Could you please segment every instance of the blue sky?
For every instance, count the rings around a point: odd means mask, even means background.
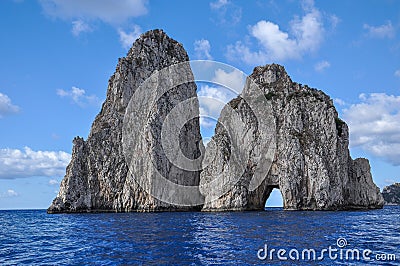
[[[214,1],[112,0],[2,0],[0,4],[0,27],[1,31],[0,70],[0,209],[47,208],[56,194],[72,149],[72,139],[78,135],[86,138],[95,115],[99,112],[105,96],[109,77],[113,74],[118,58],[125,56],[131,44],[139,34],[154,28],[162,28],[169,35],[183,44],[191,59],[211,59],[229,64],[249,74],[255,66],[274,62],[283,64],[292,80],[323,90],[332,97],[341,116],[350,125],[352,157],[370,158],[374,180],[381,188],[400,179],[400,2],[395,0],[357,1],[249,1],[219,0]],[[199,84],[200,95],[220,97],[224,102],[232,96],[207,84]],[[202,123],[202,132],[205,137],[212,132],[212,123]],[[221,79],[233,81],[238,76],[234,72],[221,75]],[[270,201],[280,203],[276,193]],[[213,112],[205,102],[203,107]]]

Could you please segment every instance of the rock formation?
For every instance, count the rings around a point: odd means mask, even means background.
[[[222,111],[213,138],[207,147],[204,162],[206,166],[200,176],[200,189],[205,198],[204,211],[246,210],[263,210],[267,199],[274,188],[279,188],[283,198],[284,210],[337,210],[367,208],[382,208],[383,199],[378,187],[373,183],[368,159],[351,159],[348,148],[349,132],[346,123],[340,119],[331,99],[321,91],[292,82],[282,66],[274,64],[262,67],[256,67],[246,82],[245,88],[239,97],[230,101]],[[256,104],[258,100],[251,97],[261,91],[263,98],[262,106]],[[224,183],[218,187],[214,183]],[[261,109],[266,113],[260,115]]]
[[[72,157],[58,194],[49,208],[48,213],[69,212],[126,211],[171,211],[194,210],[214,211],[237,210],[263,210],[266,200],[274,188],[279,188],[282,194],[285,210],[336,210],[360,208],[380,208],[383,204],[383,198],[372,179],[368,159],[351,159],[348,148],[348,127],[338,116],[331,99],[320,91],[292,82],[283,67],[275,64],[255,68],[240,96],[232,100],[223,108],[214,136],[208,145],[203,159],[203,149],[198,118],[199,108],[195,84],[186,53],[182,45],[170,38],[162,30],[153,30],[144,34],[135,42],[125,58],[120,59],[115,72],[109,81],[106,99],[93,124],[87,140],[77,137],[73,140]]]
[[[400,205],[400,183],[395,183],[393,184],[385,187],[382,192],[383,197],[386,205]]]
[[[145,191],[135,180],[130,171],[123,149],[123,126],[125,113],[132,96],[140,85],[153,73],[175,64],[189,61],[188,55],[181,44],[170,38],[161,30],[153,30],[144,34],[135,42],[125,58],[120,58],[115,72],[111,77],[109,81],[106,99],[100,112],[93,123],[90,133],[86,141],[78,137],[73,140],[72,160],[68,166],[65,177],[62,181],[59,193],[48,210],[49,213],[65,212],[116,211],[130,211],[191,210],[200,208],[195,206],[180,206],[160,201]],[[136,154],[132,154],[135,158],[128,158],[132,164],[135,159],[139,160],[143,157],[137,152],[147,152],[151,155],[149,161],[140,161],[149,179],[158,171],[167,179],[176,183],[194,187],[198,190],[200,172],[181,170],[170,163],[160,147],[161,131],[161,125],[167,114],[178,104],[190,98],[194,98],[192,109],[198,111],[198,106],[195,82],[191,82],[174,87],[158,99],[148,114],[148,122],[141,132],[148,137],[135,144],[140,146],[142,150],[135,149]],[[200,134],[199,119],[195,118],[185,124],[179,133],[179,141],[183,153],[188,157],[196,160],[200,155],[199,143],[202,143]],[[160,83],[152,88],[148,88],[147,94],[149,98],[156,96]],[[149,100],[143,99],[144,103]]]

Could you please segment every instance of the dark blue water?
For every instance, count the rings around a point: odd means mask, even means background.
[[[353,265],[400,265],[400,207],[389,206],[381,210],[346,212],[294,212],[272,209],[262,212],[215,213],[133,213],[111,214],[65,214],[49,215],[43,210],[17,211],[0,211],[0,265],[28,264],[55,265],[63,264],[72,265],[84,264],[99,265],[216,265],[252,265],[256,264],[281,265],[330,265],[334,264]],[[326,254],[321,261],[308,257],[292,260],[287,256],[291,249],[315,249],[317,253],[330,246],[337,249],[338,258],[332,259]],[[336,240],[341,237],[345,238],[348,244],[341,249],[357,249],[361,251],[369,248],[373,253],[368,256],[372,261],[358,260],[340,258]],[[268,257],[262,261],[256,256],[259,249],[266,248],[271,249],[286,249],[287,261],[279,260],[276,254],[272,254],[272,260]],[[375,259],[377,254],[395,254],[397,260],[381,262]],[[260,256],[265,255],[262,249]]]

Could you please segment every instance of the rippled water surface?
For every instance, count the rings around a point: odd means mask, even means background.
[[[208,213],[150,213],[90,214],[65,214],[49,215],[43,210],[15,211],[0,211],[0,265],[29,264],[45,264],[50,265],[61,264],[74,265],[81,264],[104,265],[212,265],[236,265],[271,264],[278,265],[330,265],[334,264],[353,265],[400,265],[400,207],[388,206],[381,210],[345,212],[295,212],[272,209],[262,212]],[[360,260],[330,259],[327,253],[322,261],[306,260],[280,260],[274,252],[272,262],[268,256],[265,260],[260,260],[256,253],[267,245],[268,253],[272,249],[285,249],[287,258],[290,250],[314,249],[318,252],[329,247],[340,249],[336,244],[339,237],[348,242],[342,249],[372,250],[371,261]],[[395,254],[397,260],[381,262],[374,259],[376,254]],[[265,255],[262,249],[260,256]]]

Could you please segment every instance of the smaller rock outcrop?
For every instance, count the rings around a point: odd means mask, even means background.
[[[394,183],[393,185],[387,186],[383,189],[382,193],[385,203],[385,205],[400,205],[400,183]]]

